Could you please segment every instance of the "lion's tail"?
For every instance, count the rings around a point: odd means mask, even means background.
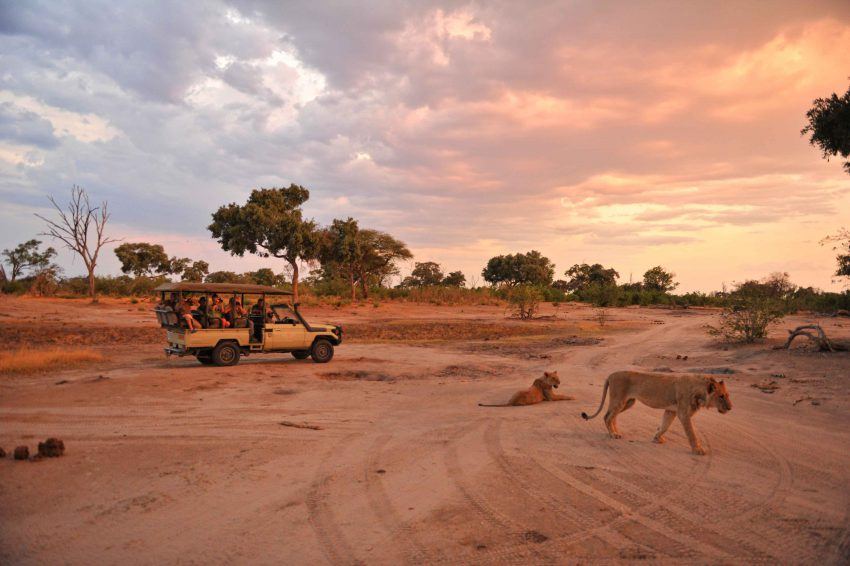
[[[487,404],[479,403],[478,406],[485,407],[506,407],[511,405],[509,404]]]
[[[584,412],[581,413],[582,419],[589,420],[596,417],[601,411],[604,405],[608,390],[609,386],[609,381],[607,378],[604,385],[603,393],[599,408],[597,410],[593,415],[589,415]]]

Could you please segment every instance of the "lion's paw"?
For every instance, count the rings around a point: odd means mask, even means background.
[[[696,455],[706,455],[706,453],[707,453],[705,449],[701,447],[695,447],[697,448],[693,448],[693,453]]]
[[[653,442],[658,444],[662,444],[666,442],[666,439],[662,437],[657,436],[653,438]]]
[[[618,433],[609,433],[609,437],[612,439],[621,439],[622,437],[622,435]]]

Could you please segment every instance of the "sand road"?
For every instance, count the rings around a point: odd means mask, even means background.
[[[396,343],[344,345],[329,366],[291,360],[251,360],[232,368],[203,368],[192,360],[163,360],[156,343],[133,349],[101,371],[89,369],[5,380],[0,399],[0,439],[5,448],[57,434],[69,445],[65,458],[32,463],[0,462],[0,562],[7,564],[73,563],[456,564],[590,563],[632,561],[695,563],[843,563],[850,557],[850,433],[848,427],[849,358],[768,351],[766,347],[722,351],[701,330],[710,315],[659,312],[640,316],[656,322],[631,331],[611,333],[599,344],[547,346],[548,358],[518,357],[496,350]],[[698,367],[730,367],[737,373],[725,377],[735,406],[730,413],[701,412],[694,421],[709,455],[692,456],[680,424],[675,422],[664,445],[650,443],[662,413],[639,405],[620,416],[623,440],[607,439],[601,419],[584,423],[579,413],[596,408],[605,376],[614,370],[662,365],[681,371]],[[502,401],[545,369],[559,370],[565,391],[579,400],[514,408],[480,408],[476,403]],[[748,385],[779,371],[786,375],[777,394],[766,394]],[[321,431],[280,426],[282,420],[318,425]],[[688,353],[689,361],[675,360],[676,353]]]

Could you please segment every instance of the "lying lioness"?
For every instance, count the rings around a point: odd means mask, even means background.
[[[572,396],[559,395],[552,392],[552,388],[558,388],[560,384],[560,380],[557,371],[553,372],[544,372],[543,377],[535,379],[532,385],[529,389],[520,391],[514,394],[508,402],[504,404],[485,404],[479,403],[479,406],[490,407],[519,406],[536,404],[545,401],[550,401],[573,400]]]
[[[616,421],[617,416],[634,405],[636,399],[653,408],[665,410],[661,424],[653,439],[657,443],[663,443],[665,434],[676,415],[682,423],[694,453],[700,455],[706,454],[697,437],[691,420],[694,413],[702,407],[716,407],[721,414],[729,411],[732,407],[728,392],[723,381],[717,381],[709,376],[694,374],[648,373],[632,371],[620,371],[610,375],[605,382],[602,399],[598,410],[592,416],[582,412],[582,417],[587,420],[594,418],[603,408],[606,395],[610,389],[609,408],[604,418],[609,434],[612,438],[621,438]]]

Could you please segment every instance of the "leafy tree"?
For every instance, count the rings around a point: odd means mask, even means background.
[[[42,270],[51,265],[52,259],[57,255],[55,248],[49,247],[42,252],[39,248],[42,242],[36,239],[32,239],[20,244],[11,250],[7,249],[3,249],[2,256],[6,258],[5,261],[10,267],[10,281],[14,282],[18,276],[23,274],[25,270],[33,270],[37,271]]]
[[[187,281],[198,282],[203,281],[209,272],[209,265],[206,261],[200,260],[196,260],[183,268],[182,273],[182,280]]]
[[[99,206],[92,206],[87,193],[82,187],[73,185],[69,203],[65,209],[59,206],[52,196],[47,198],[60,216],[56,221],[37,214],[36,216],[47,223],[47,231],[43,235],[48,235],[63,242],[68,248],[80,256],[88,272],[89,295],[92,301],[96,303],[95,273],[100,251],[104,245],[118,241],[105,235],[105,229],[109,219],[108,206],[106,200]]]
[[[207,283],[249,283],[244,276],[231,271],[217,271],[208,274],[204,280]]]
[[[286,260],[292,269],[292,286],[294,301],[298,301],[299,261],[311,261],[317,258],[319,253],[319,235],[314,221],[304,219],[301,207],[309,199],[309,192],[306,188],[293,184],[286,188],[257,189],[252,192],[245,205],[230,204],[221,207],[212,215],[213,221],[208,228],[225,251],[229,251],[232,255],[243,256],[246,251],[265,257],[274,257]]]
[[[483,279],[494,285],[504,285],[510,287],[522,284],[546,286],[551,285],[554,272],[554,264],[547,258],[543,256],[536,249],[523,254],[521,253],[497,256],[490,259],[482,272]]]
[[[120,245],[115,248],[114,252],[121,263],[121,272],[126,273],[131,273],[136,277],[151,276],[155,273],[172,273],[172,265],[162,245],[141,242],[135,243],[128,242]]]
[[[364,229],[359,232],[358,237],[360,244],[360,257],[357,263],[357,276],[364,298],[368,298],[368,287],[372,284],[382,286],[386,284],[388,278],[399,273],[398,261],[411,259],[413,255],[404,243],[387,233],[370,229]]]
[[[464,287],[466,283],[466,279],[464,274],[460,271],[453,271],[448,274],[442,281],[442,285],[450,287]]]
[[[435,262],[416,262],[410,276],[406,277],[402,284],[405,287],[412,287],[435,286],[440,285],[443,281],[444,276],[441,266]]]
[[[619,277],[618,272],[612,268],[606,268],[599,263],[591,265],[585,264],[576,264],[566,271],[564,275],[568,278],[567,287],[568,291],[579,293],[593,286],[598,286],[603,287],[616,285],[616,281]]]
[[[345,220],[334,220],[330,226],[322,231],[320,260],[323,268],[323,275],[327,280],[337,277],[346,279],[351,287],[352,300],[356,300],[356,288],[359,284],[364,298],[368,298],[369,285],[383,285],[390,276],[398,274],[397,261],[412,258],[412,254],[404,243],[383,232],[370,229],[361,229],[356,220],[349,218]]]
[[[256,284],[277,287],[282,287],[286,282],[284,277],[276,274],[269,268],[262,268],[256,271],[245,273],[244,276],[249,277]]]
[[[336,275],[343,277],[349,282],[352,300],[356,300],[356,284],[358,269],[358,263],[363,255],[361,245],[360,230],[357,221],[350,217],[346,220],[334,219],[331,225],[323,230],[321,236],[321,242],[319,258],[327,279],[332,278]]]
[[[643,287],[652,291],[657,291],[665,293],[672,291],[679,285],[674,280],[675,274],[667,271],[661,266],[657,266],[645,271],[643,278]]]
[[[850,156],[850,87],[841,97],[834,93],[829,98],[819,98],[813,101],[813,106],[807,113],[808,124],[801,131],[801,135],[810,134],[810,144],[819,148],[824,158],[828,160],[832,156],[840,155],[843,159]],[[850,174],[850,160],[846,160],[843,167]]]

